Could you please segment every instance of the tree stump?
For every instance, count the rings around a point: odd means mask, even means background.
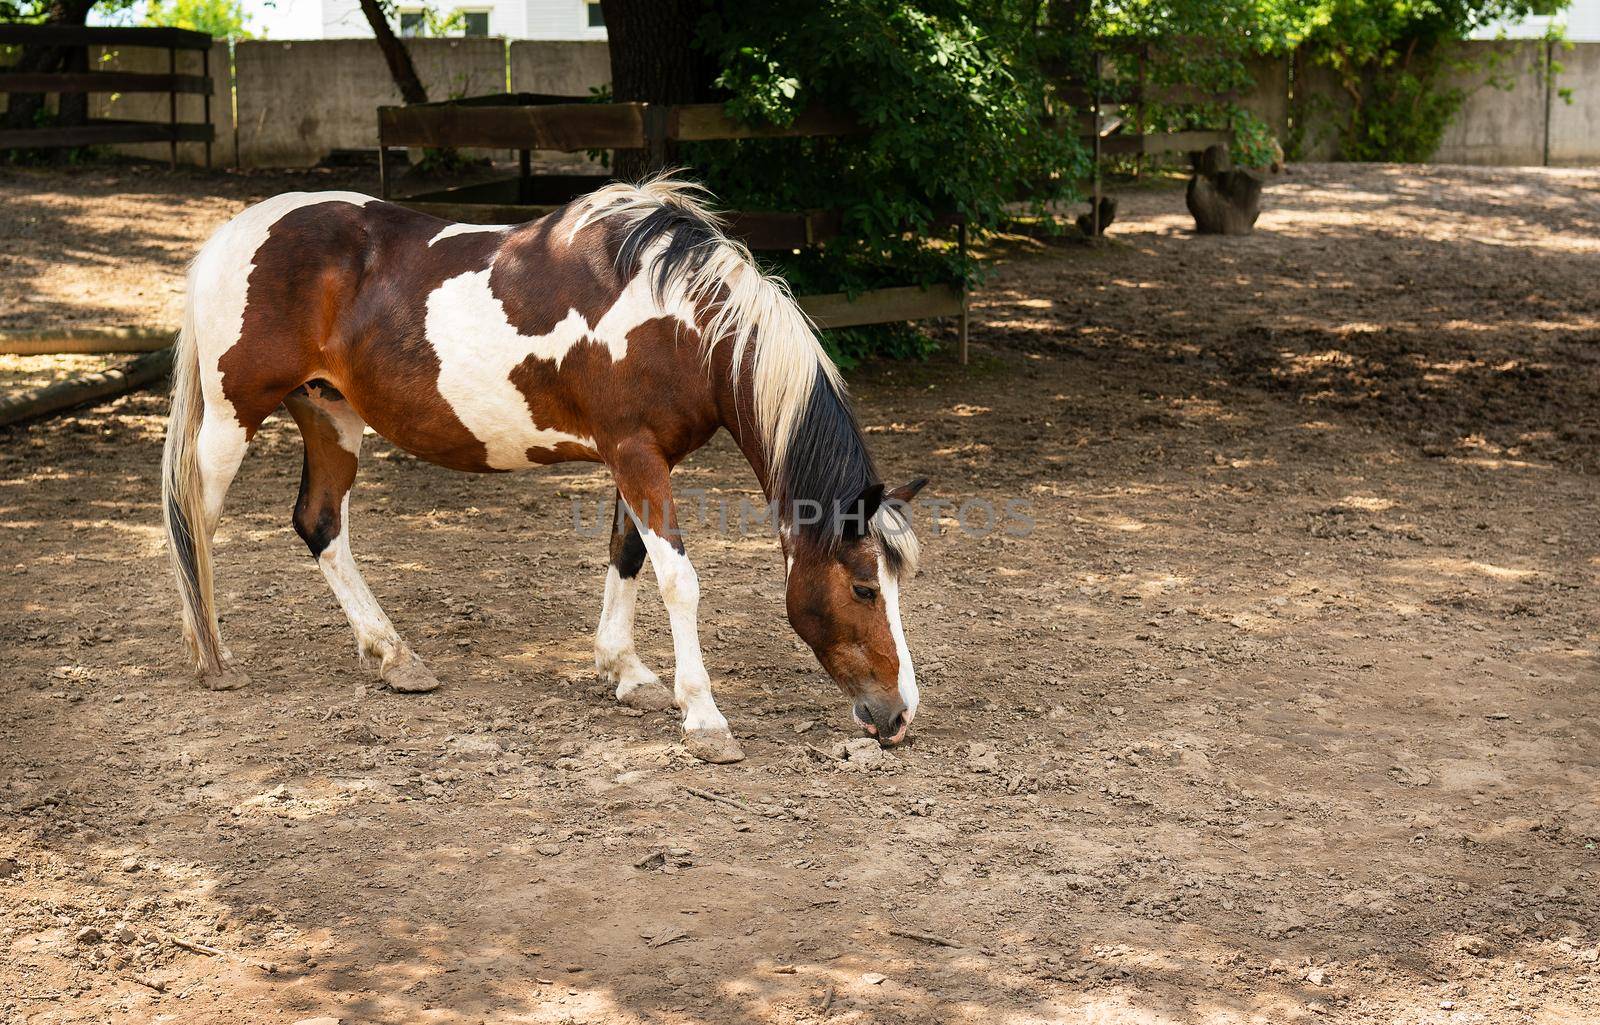
[[[1250,234],[1259,215],[1263,179],[1260,173],[1254,170],[1233,168],[1227,148],[1220,144],[1214,144],[1198,154],[1190,154],[1194,173],[1188,184],[1186,196],[1187,207],[1195,219],[1197,232],[1207,234],[1243,235]]]
[[[1075,222],[1081,233],[1087,238],[1104,235],[1107,228],[1114,220],[1117,212],[1117,200],[1110,196],[1101,196],[1097,209],[1092,201],[1089,212],[1078,216]]]

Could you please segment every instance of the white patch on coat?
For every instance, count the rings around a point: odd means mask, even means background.
[[[529,448],[550,449],[565,441],[593,449],[593,439],[543,427],[534,422],[527,399],[511,380],[511,372],[529,356],[552,362],[557,370],[573,347],[587,340],[605,347],[614,362],[626,356],[629,332],[652,319],[673,315],[685,320],[691,311],[681,303],[658,303],[643,276],[635,276],[610,309],[593,326],[574,308],[545,335],[523,335],[509,321],[503,304],[490,287],[491,268],[463,273],[445,281],[427,297],[425,332],[440,362],[438,390],[463,424],[486,448],[488,466],[501,470],[522,469],[534,464],[526,457]]]
[[[686,731],[708,731],[731,735],[726,719],[715,704],[699,641],[697,620],[699,591],[697,574],[687,556],[635,520],[656,575],[660,591],[669,616],[675,656],[674,699],[684,715],[683,726]]]
[[[489,225],[466,223],[455,223],[441,229],[427,244],[430,247],[443,240],[457,235],[479,233],[502,233],[510,229],[514,225]]]
[[[880,592],[883,598],[890,630],[895,643],[898,663],[898,688],[900,697],[906,707],[905,720],[909,725],[915,717],[921,699],[901,620],[899,602],[899,579],[885,564],[880,556],[878,572]]]

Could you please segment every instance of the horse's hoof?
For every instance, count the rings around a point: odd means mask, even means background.
[[[707,730],[690,730],[685,733],[684,744],[687,751],[699,760],[714,764],[726,764],[738,762],[744,759],[745,755],[739,743],[730,733]]]
[[[440,686],[440,681],[417,656],[411,654],[409,658],[397,662],[391,666],[386,666],[381,673],[382,680],[392,690],[404,693],[418,693],[432,691]]]
[[[665,711],[675,707],[675,701],[672,691],[658,680],[638,683],[625,691],[619,689],[617,699],[620,704],[643,711]]]
[[[246,674],[236,669],[229,667],[215,673],[201,673],[200,680],[202,686],[209,690],[216,691],[224,691],[240,689],[248,685],[249,680]]]

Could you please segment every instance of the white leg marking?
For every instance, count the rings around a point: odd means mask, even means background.
[[[660,684],[659,677],[641,662],[636,651],[634,636],[634,618],[638,587],[638,576],[623,579],[615,565],[610,565],[607,572],[603,605],[596,640],[595,658],[597,671],[606,679],[616,681],[616,696],[620,701],[639,687]]]
[[[350,549],[349,492],[341,500],[339,532],[318,556],[318,565],[351,625],[356,637],[359,655],[379,657],[387,665],[405,650],[404,643],[366,584]],[[307,388],[308,399],[336,429],[340,447],[359,459],[364,433],[364,423],[344,401],[329,401],[317,388]]]
[[[426,691],[438,686],[438,681],[404,642],[365,582],[350,549],[349,492],[341,500],[339,532],[318,556],[318,565],[351,625],[360,657],[372,656],[380,659],[380,675],[393,689],[405,691]],[[344,400],[329,400],[315,386],[307,389],[309,399],[337,429],[339,445],[354,457],[359,457],[366,425]]]
[[[318,565],[346,615],[355,634],[359,653],[363,656],[376,656],[386,666],[409,654],[408,649],[366,584],[350,550],[348,517],[349,497],[347,493],[341,504],[341,531],[318,557]]]
[[[715,704],[698,639],[697,624],[699,589],[697,575],[689,559],[666,541],[640,524],[640,533],[658,580],[660,591],[667,609],[674,643],[675,665],[674,691],[677,702],[684,715],[685,731],[702,731],[730,734],[727,721]]]
[[[906,707],[905,722],[909,725],[915,717],[920,700],[920,695],[900,616],[898,580],[894,574],[888,571],[880,556],[878,572],[880,591],[884,599],[887,617],[896,648],[898,663],[898,687],[900,696]]]

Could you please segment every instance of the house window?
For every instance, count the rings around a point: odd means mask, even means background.
[[[404,37],[419,37],[425,33],[425,16],[422,10],[402,10],[399,15],[400,34]]]
[[[589,28],[605,28],[604,14],[601,3],[596,0],[586,0],[587,24]]]
[[[485,37],[489,35],[489,29],[490,11],[462,11],[462,35],[469,37]]]

